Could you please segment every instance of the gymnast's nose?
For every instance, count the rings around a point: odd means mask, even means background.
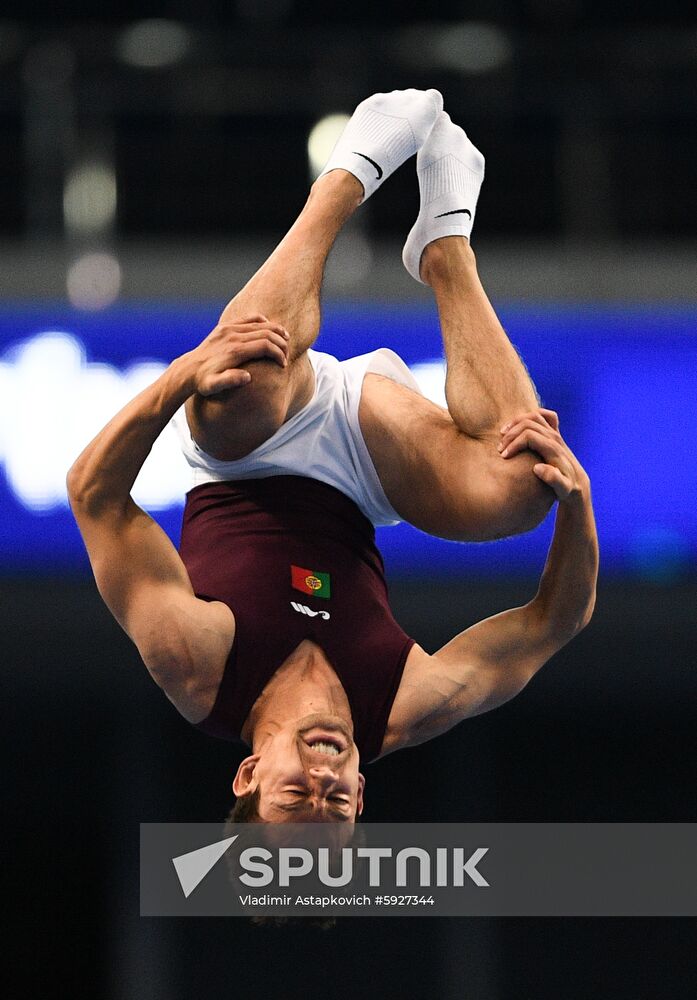
[[[309,768],[309,774],[318,784],[325,791],[333,786],[338,780],[338,774],[331,768],[327,765],[316,765]]]

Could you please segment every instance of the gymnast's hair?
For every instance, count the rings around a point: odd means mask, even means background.
[[[243,823],[264,823],[259,814],[260,787],[251,792],[238,797],[228,815],[225,822],[224,832],[226,837],[232,836],[236,825]],[[275,927],[311,927],[322,930],[333,929],[336,925],[336,917],[330,917],[257,916],[253,916],[250,921],[256,926]],[[228,851],[226,855],[226,861],[231,884],[235,885],[238,869],[234,856]],[[356,823],[360,819],[357,814]]]

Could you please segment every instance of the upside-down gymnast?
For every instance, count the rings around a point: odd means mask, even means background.
[[[375,95],[358,106],[290,231],[257,273],[226,307],[212,332],[116,415],[79,456],[68,474],[68,492],[102,598],[138,649],[153,678],[185,719],[211,735],[242,741],[252,749],[234,776],[235,820],[263,822],[354,821],[363,809],[364,779],[358,764],[428,740],[516,695],[543,664],[588,622],[594,606],[598,554],[588,477],[561,438],[555,413],[540,408],[533,384],[483,292],[469,240],[484,169],[483,156],[443,110],[439,92],[409,90]],[[386,348],[343,362],[311,349],[320,328],[320,291],[325,260],[342,225],[391,173],[415,152],[421,204],[402,256],[408,271],[435,293],[447,362],[446,410],[425,399],[402,359]],[[475,624],[430,656],[403,631],[392,615],[373,526],[407,521],[429,534],[460,541],[493,539],[526,531],[541,521],[557,498],[555,534],[536,596],[527,604]],[[179,554],[161,528],[130,498],[131,487],[155,440],[173,417],[194,476],[187,494]]]

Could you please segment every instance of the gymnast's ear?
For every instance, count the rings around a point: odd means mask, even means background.
[[[360,816],[363,810],[364,805],[363,796],[365,781],[363,774],[359,773],[358,776],[359,782],[357,794],[357,803],[356,816]]]
[[[255,776],[255,768],[260,758],[260,754],[255,754],[244,759],[240,764],[232,784],[232,790],[236,797],[243,796],[255,790],[257,783]]]

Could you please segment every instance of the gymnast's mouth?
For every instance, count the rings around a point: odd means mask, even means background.
[[[339,756],[348,748],[348,744],[344,736],[338,732],[332,731],[325,731],[318,728],[314,728],[302,734],[302,741],[313,751],[328,756]]]
[[[341,752],[335,744],[324,741],[316,741],[308,744],[314,752],[318,752],[332,756],[338,756]]]

